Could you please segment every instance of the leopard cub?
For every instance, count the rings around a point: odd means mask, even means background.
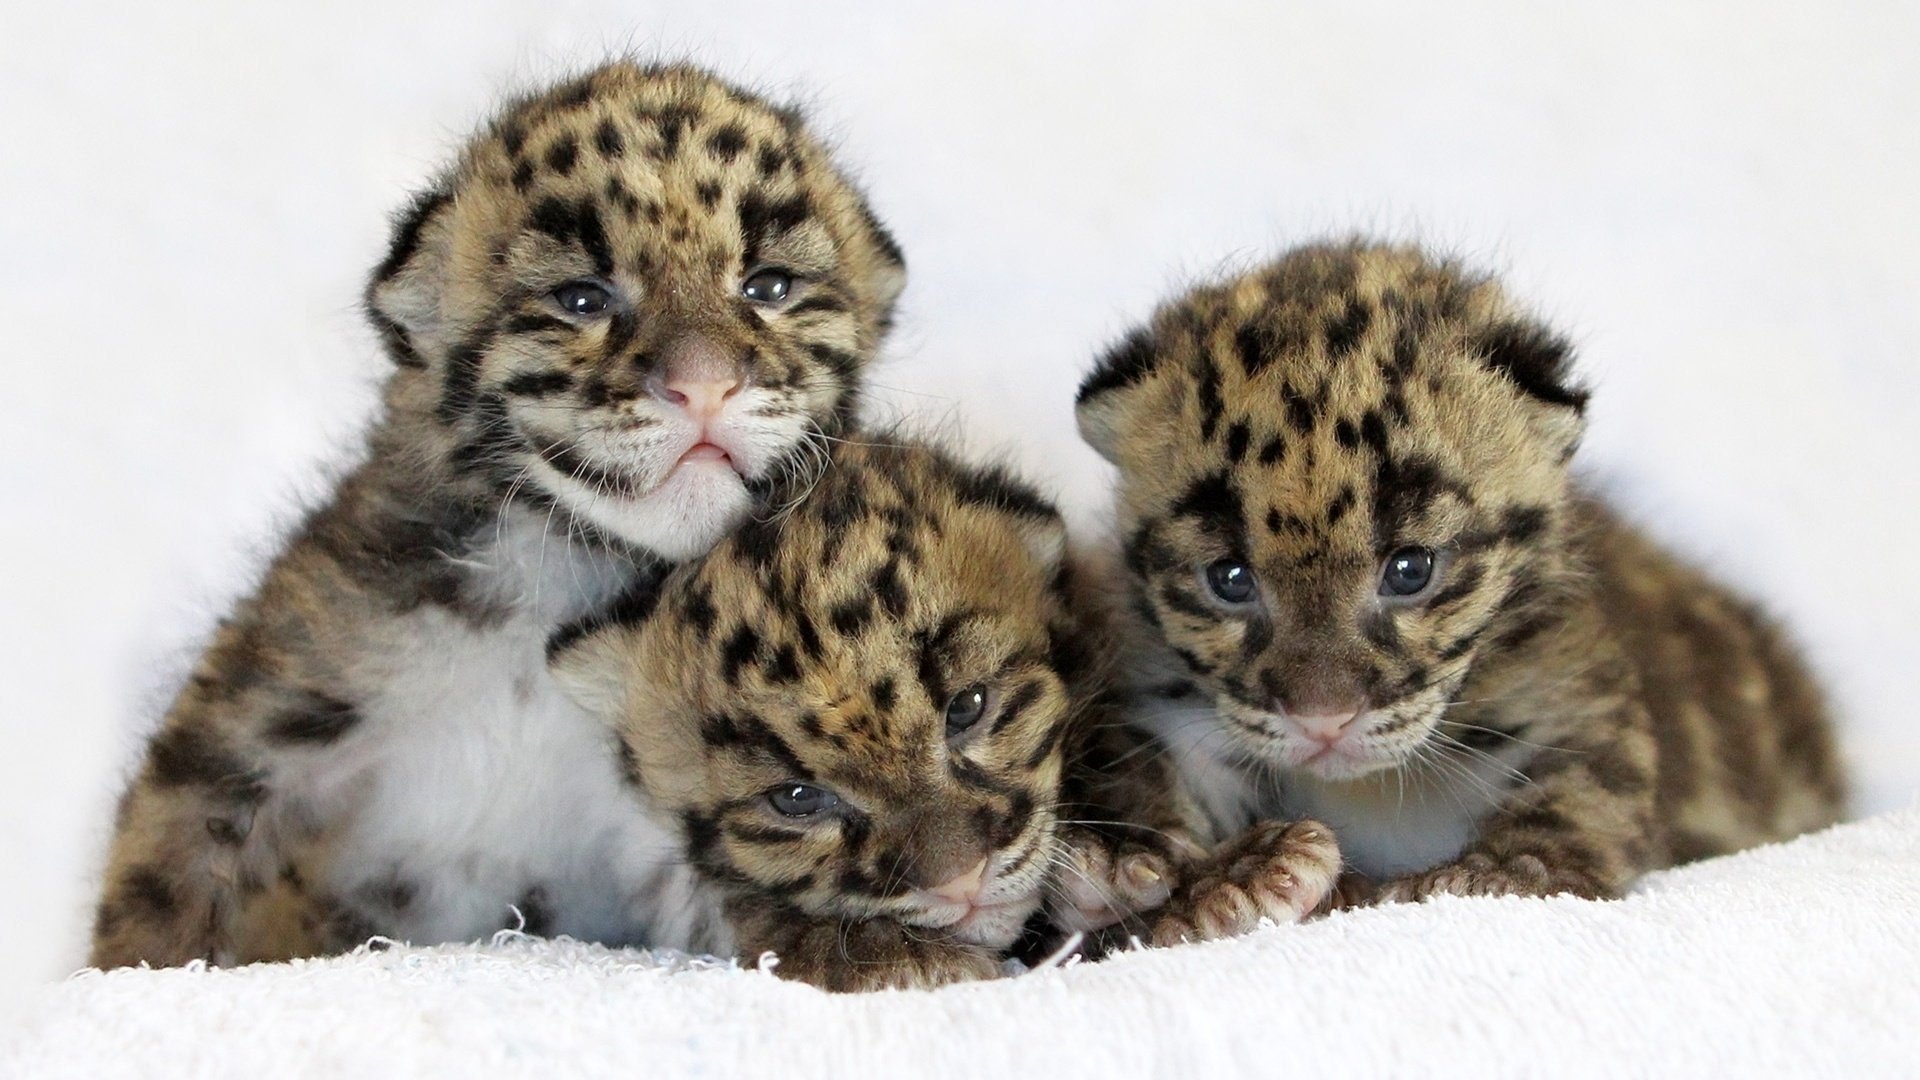
[[[1617,895],[1643,871],[1800,833],[1838,819],[1844,786],[1818,693],[1800,658],[1754,607],[1656,547],[1568,477],[1568,463],[1582,434],[1587,392],[1571,377],[1569,343],[1519,308],[1493,279],[1408,248],[1355,242],[1304,247],[1267,266],[1170,301],[1101,360],[1078,394],[1080,431],[1119,471],[1118,518],[1125,599],[1115,604],[1134,712],[1168,747],[1219,840],[1266,821],[1312,816],[1333,827],[1354,895],[1393,899],[1448,893]],[[1262,888],[1260,867],[1239,859],[1245,896],[1295,912],[1283,889]]]
[[[1072,838],[1061,802],[1082,747],[1086,667],[1066,599],[1065,532],[1058,513],[1030,488],[996,470],[971,467],[927,445],[840,442],[819,482],[784,513],[747,524],[705,557],[554,641],[552,669],[576,699],[619,730],[633,796],[674,832],[707,891],[710,937],[681,940],[657,927],[651,940],[753,956],[776,953],[778,974],[836,990],[922,986],[989,977],[1043,903]],[[1127,870],[1151,886],[1169,870],[1163,862],[1141,874],[1141,847]],[[1167,894],[1134,887],[1120,907],[1151,906]]]

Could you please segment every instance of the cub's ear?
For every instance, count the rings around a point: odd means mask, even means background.
[[[617,725],[624,720],[640,677],[640,636],[659,599],[660,584],[649,579],[636,585],[603,611],[562,627],[550,637],[545,648],[549,670],[570,698],[590,712]]]
[[[976,504],[1005,515],[1012,519],[1012,528],[1029,554],[1050,576],[1057,571],[1065,555],[1067,540],[1065,523],[1056,507],[1031,485],[1000,465],[961,467],[958,483],[959,501],[963,504]]]
[[[365,295],[367,313],[381,333],[393,359],[403,366],[423,367],[446,349],[442,300],[448,286],[453,256],[452,195],[441,186],[419,194],[406,211],[396,219],[388,254],[373,274]]]
[[[1473,336],[1472,345],[1479,352],[1485,367],[1508,380],[1518,392],[1543,407],[1535,410],[1535,427],[1564,452],[1570,452],[1579,443],[1584,427],[1584,410],[1589,397],[1588,390],[1577,382],[1572,371],[1574,348],[1569,340],[1531,319],[1513,318],[1496,322]]]
[[[1164,364],[1158,340],[1149,327],[1137,328],[1105,352],[1080,387],[1076,397],[1076,417],[1081,437],[1108,461],[1123,466],[1140,456],[1142,439],[1153,439],[1152,430],[1172,420],[1178,408],[1169,379],[1160,377]]]
[[[891,324],[895,303],[907,284],[907,267],[904,253],[891,233],[876,215],[865,195],[856,191],[854,195],[856,209],[877,257],[872,276],[877,293],[876,298],[883,312],[882,326]]]

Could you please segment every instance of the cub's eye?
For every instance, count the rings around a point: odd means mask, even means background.
[[[1435,561],[1434,552],[1423,547],[1407,547],[1396,550],[1388,556],[1383,570],[1379,592],[1384,596],[1410,596],[1420,593],[1431,583]]]
[[[803,783],[787,783],[772,789],[765,794],[769,801],[777,812],[790,817],[810,817],[832,809],[838,805],[839,799],[834,793],[823,788]]]
[[[1233,604],[1246,603],[1254,597],[1257,587],[1252,569],[1246,563],[1233,559],[1222,559],[1209,564],[1205,569],[1204,574],[1208,587],[1222,601]]]
[[[756,272],[743,282],[741,288],[742,295],[754,302],[764,304],[777,304],[786,300],[792,288],[793,279],[790,273],[776,269],[767,269]]]
[[[554,290],[551,295],[554,301],[568,314],[585,317],[600,314],[612,305],[612,296],[606,288],[592,282],[576,281],[564,284]]]
[[[947,736],[951,737],[967,730],[979,721],[986,712],[988,697],[987,689],[979,684],[961,689],[951,697],[945,709],[945,724]]]

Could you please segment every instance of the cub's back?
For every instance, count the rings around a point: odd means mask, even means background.
[[[1809,669],[1780,629],[1753,604],[1650,541],[1605,505],[1589,497],[1575,504],[1580,524],[1578,541],[1595,576],[1595,596],[1638,676],[1659,747],[1656,798],[1676,863],[1788,837],[1836,822],[1845,813],[1846,785],[1822,695]]]

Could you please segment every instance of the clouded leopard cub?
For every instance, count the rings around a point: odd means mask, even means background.
[[[1569,344],[1518,308],[1493,281],[1409,249],[1359,243],[1302,248],[1259,270],[1172,300],[1103,359],[1078,394],[1081,432],[1119,471],[1118,514],[1128,598],[1120,607],[1136,707],[1172,752],[1221,836],[1262,820],[1312,816],[1332,825],[1348,867],[1377,882],[1383,899],[1459,893],[1616,895],[1642,871],[1820,827],[1841,814],[1844,787],[1818,694],[1799,658],[1754,608],[1656,548],[1567,478],[1588,395],[1569,378]]]
[[[1160,846],[1159,818],[1132,819],[1115,795],[1129,773],[1160,768],[1154,755],[1128,755],[1095,720],[1093,666],[1072,620],[1063,523],[1050,505],[1012,478],[888,436],[872,443],[839,443],[820,482],[788,512],[749,522],[705,556],[554,641],[554,670],[563,684],[622,733],[633,797],[673,830],[708,887],[662,924],[690,929],[656,942],[753,958],[769,950],[780,955],[777,973],[839,990],[923,985],[989,976],[1046,898],[1074,903],[1051,879],[1068,872],[1091,907],[1149,908],[1166,897],[1174,852]],[[1096,869],[1078,859],[1094,834],[1115,837]]]
[[[226,620],[159,728],[121,809],[95,925],[94,963],[236,962],[337,951],[376,933],[422,942],[471,939],[507,925],[620,943],[649,937],[647,906],[681,870],[660,855],[670,842],[625,793],[616,747],[602,722],[569,703],[547,675],[543,647],[551,632],[720,539],[770,481],[813,457],[809,444],[843,426],[904,277],[900,252],[796,116],[688,68],[613,64],[505,109],[404,216],[368,290],[368,307],[395,363],[366,458],[288,543],[257,591]]]

